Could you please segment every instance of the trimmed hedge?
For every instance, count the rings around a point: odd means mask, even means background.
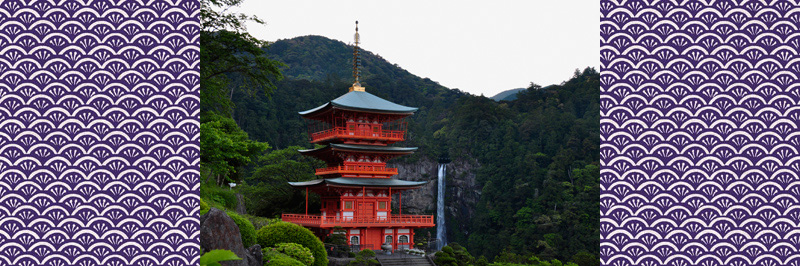
[[[232,211],[226,211],[227,215],[235,222],[239,229],[243,245],[244,245],[245,249],[255,244],[256,238],[256,232],[254,227],[250,220],[245,218],[241,216],[237,213]]]
[[[273,248],[262,248],[264,266],[307,266],[299,261],[287,255],[273,250]]]
[[[314,259],[313,255],[309,249],[299,244],[295,243],[281,243],[276,245],[275,246],[275,251],[277,251],[287,255],[301,262],[306,265],[313,265]]]
[[[369,249],[364,249],[360,251],[359,250],[358,255],[365,257],[375,257],[376,255],[374,251]]]
[[[309,249],[313,255],[314,259],[313,266],[327,266],[328,262],[327,255],[322,242],[308,229],[292,223],[284,222],[277,222],[264,227],[263,227],[256,232],[257,243],[264,247],[270,247],[282,243],[297,243]]]
[[[379,263],[375,258],[375,252],[369,249],[365,249],[360,251],[359,251],[357,256],[355,257],[356,259],[352,261],[347,265],[349,266],[373,266],[380,265],[380,261]]]

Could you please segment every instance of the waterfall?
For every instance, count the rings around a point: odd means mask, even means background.
[[[446,164],[440,164],[438,170],[438,185],[437,202],[436,231],[436,238],[439,240],[438,247],[439,250],[447,244],[446,235],[445,210],[444,206],[445,194],[445,186]]]

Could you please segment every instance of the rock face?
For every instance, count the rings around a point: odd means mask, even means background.
[[[445,209],[448,217],[455,217],[462,221],[468,221],[474,217],[477,204],[480,197],[481,190],[476,181],[476,171],[480,166],[477,160],[468,158],[458,158],[447,164],[446,175]],[[404,180],[421,181],[429,181],[426,185],[419,189],[403,192],[402,205],[404,214],[432,214],[436,212],[437,183],[439,162],[433,159],[425,157],[417,161],[410,163],[399,162],[395,163],[390,163],[391,167],[397,167],[399,172],[397,178]],[[459,227],[458,231],[467,233],[467,223],[448,223],[448,228]],[[398,199],[395,195],[392,200],[394,209],[398,203]],[[448,230],[448,234],[454,230]]]
[[[200,217],[200,243],[203,253],[216,249],[223,249],[230,250],[243,259],[238,261],[231,261],[221,262],[222,265],[229,266],[259,266],[263,265],[262,260],[263,256],[261,248],[258,244],[246,249],[243,245],[238,227],[235,223],[225,212],[215,208],[211,208],[206,214]]]
[[[243,215],[247,215],[246,207],[245,206],[244,201],[244,197],[242,194],[238,193],[235,194],[237,201],[237,205],[235,209],[236,212]]]

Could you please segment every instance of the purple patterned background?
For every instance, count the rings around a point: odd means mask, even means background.
[[[129,1],[63,1],[55,5],[46,1],[0,1],[0,265],[195,265],[199,254],[198,227],[198,90],[198,1],[155,1],[144,3]]]
[[[601,257],[604,265],[800,265],[800,175],[800,129],[800,55],[800,8],[797,1],[651,1],[601,1],[601,187]]]

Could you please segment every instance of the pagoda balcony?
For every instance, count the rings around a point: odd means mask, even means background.
[[[281,221],[289,222],[308,227],[312,227],[329,228],[337,226],[346,227],[434,227],[434,219],[432,215],[397,215],[393,214],[385,217],[371,216],[362,217],[356,216],[352,217],[332,216],[309,215],[299,214],[282,214]]]
[[[316,143],[338,139],[354,139],[361,140],[384,141],[390,143],[404,141],[405,139],[405,132],[401,130],[384,130],[362,129],[349,129],[346,127],[336,127],[311,133],[311,143]],[[373,124],[364,124],[368,126]]]
[[[324,168],[315,169],[316,175],[339,174],[352,174],[383,175],[392,176],[398,174],[398,168],[389,168],[384,166],[370,165],[345,165],[341,166],[337,166]]]

